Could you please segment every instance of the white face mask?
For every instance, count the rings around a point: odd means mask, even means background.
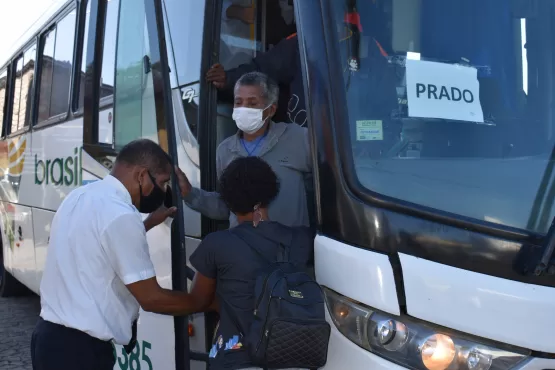
[[[243,107],[238,107],[234,108],[232,117],[236,124],[238,129],[248,134],[253,134],[259,130],[264,125],[265,121],[263,118],[263,114],[264,110],[268,108],[269,106],[263,109]]]

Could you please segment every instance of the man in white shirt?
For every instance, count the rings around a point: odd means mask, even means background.
[[[140,305],[145,311],[173,315],[185,315],[210,309],[209,295],[204,293],[213,289],[213,283],[200,275],[196,277],[190,294],[162,289],[157,282],[146,239],[146,231],[162,222],[176,210],[163,207],[167,186],[172,172],[171,159],[156,143],[144,139],[131,142],[121,150],[110,175],[104,179],[76,189],[65,198],[53,219],[45,269],[40,286],[41,308],[40,317],[32,337],[31,350],[34,370],[111,370],[115,362],[110,341],[127,346],[132,337],[132,323],[137,319]],[[143,224],[140,213],[150,214]]]

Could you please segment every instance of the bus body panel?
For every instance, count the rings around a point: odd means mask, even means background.
[[[545,369],[551,369],[555,367],[555,359],[541,358],[534,358],[529,361],[523,364],[520,368],[520,370],[524,370]]]
[[[13,204],[14,209],[13,228],[10,232],[14,235],[13,241],[9,246],[9,252],[12,256],[11,261],[11,265],[9,270],[16,279],[34,291],[36,286],[35,260],[35,256],[33,234],[33,226],[32,211],[30,207],[17,204]]]
[[[174,113],[175,132],[177,133],[178,160],[180,168],[188,178],[192,186],[200,188],[201,177],[199,161],[199,145],[196,139],[192,133],[188,124],[182,99],[181,89],[177,88],[172,91],[172,97]],[[201,238],[201,214],[188,207],[184,207],[185,233],[189,236]],[[198,91],[190,87],[187,89],[192,90],[192,95],[196,96],[196,101],[198,104]],[[187,252],[189,252],[189,247],[187,244]]]
[[[56,211],[61,204],[64,198],[73,190],[81,185],[81,177],[83,120],[79,118],[63,123],[34,131],[27,136],[32,139],[29,156],[26,156],[25,167],[19,190],[19,202],[31,206]]]
[[[547,287],[508,280],[456,268],[400,253],[408,314],[421,319],[478,336],[533,350],[551,353],[555,353],[555,343],[552,339],[552,329],[555,325],[555,289]]]
[[[49,240],[52,221],[56,212],[53,211],[36,208],[32,210],[33,214],[33,226],[34,238],[36,279],[32,289],[36,289],[35,293],[39,294],[40,283],[44,270],[44,266],[45,266]]]
[[[377,253],[347,245],[322,235],[318,235],[315,240],[315,268],[317,280],[320,284],[367,305],[395,315],[400,314],[393,272],[387,255]]]

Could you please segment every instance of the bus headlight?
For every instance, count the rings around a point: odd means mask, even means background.
[[[377,311],[355,302],[324,287],[328,309],[334,324],[342,334],[361,347],[402,366],[416,369],[429,370],[504,370],[509,369],[525,359],[530,354],[525,350],[506,350],[488,345],[466,337],[465,335],[441,330],[433,325],[404,316],[398,317]]]

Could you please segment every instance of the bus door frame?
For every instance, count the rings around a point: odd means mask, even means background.
[[[160,144],[174,160],[173,165],[178,165],[177,144],[175,138],[179,136],[175,129],[167,49],[165,38],[165,30],[162,0],[144,0],[150,49],[150,66],[153,80],[158,131],[158,137]],[[101,0],[90,0],[91,4],[89,27],[88,33],[83,36],[88,38],[88,43],[86,55],[85,91],[83,113],[83,149],[95,159],[103,155],[117,155],[113,145],[100,144],[98,134],[100,85],[103,51],[104,32],[107,3]],[[171,183],[172,195],[177,211],[172,226],[171,250],[172,254],[172,285],[173,289],[187,292],[187,278],[192,276],[186,265],[186,254],[183,203],[176,176],[172,176]],[[193,353],[189,351],[188,317],[175,317],[174,322],[176,370],[187,370],[191,369],[190,360],[195,360],[207,362],[209,356],[205,353]]]

